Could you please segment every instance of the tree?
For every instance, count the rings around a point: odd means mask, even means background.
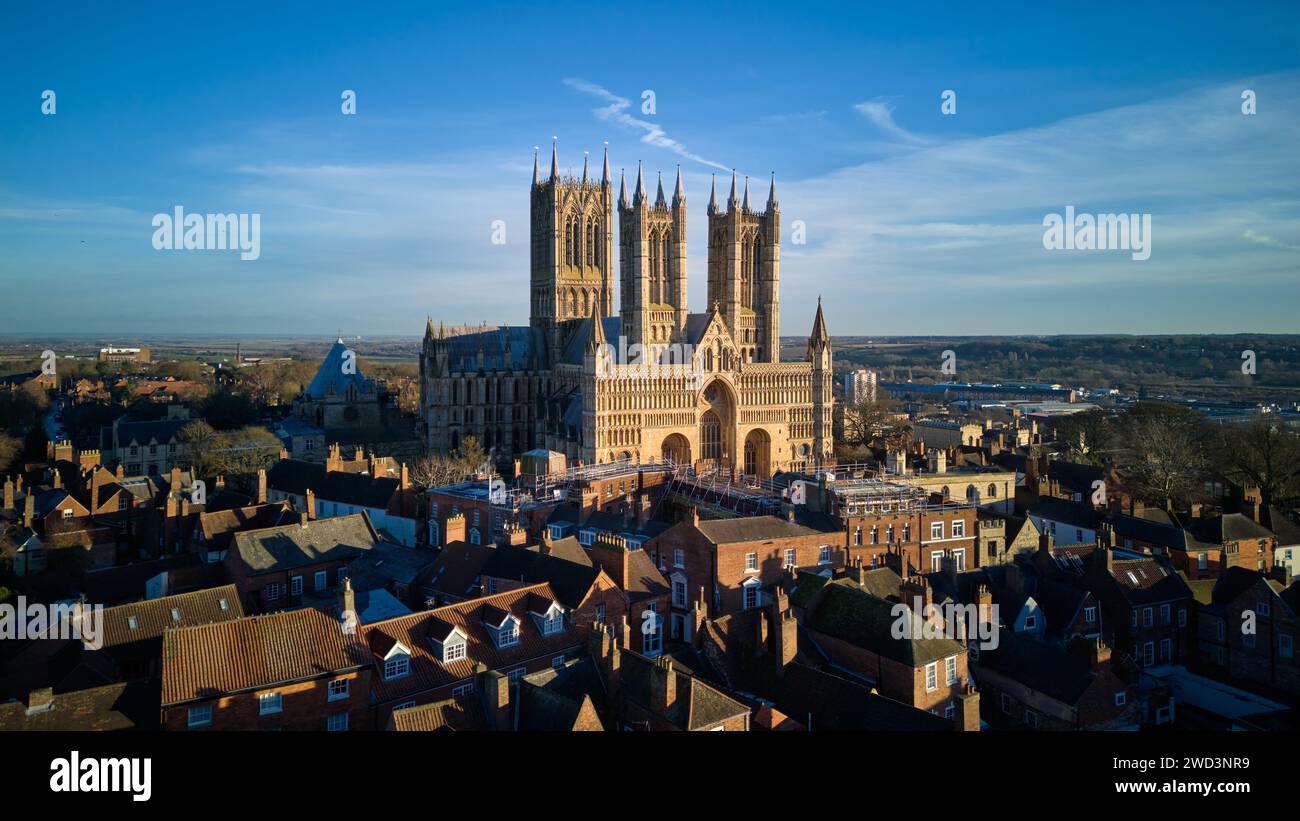
[[[1288,429],[1276,419],[1264,414],[1258,414],[1245,426],[1231,426],[1222,428],[1215,442],[1215,462],[1222,467],[1225,478],[1243,485],[1259,486],[1263,503],[1268,506],[1293,502],[1300,498],[1300,434]]]
[[[1206,446],[1208,438],[1204,418],[1194,411],[1174,405],[1153,402],[1136,404],[1119,422],[1118,441],[1122,471],[1137,498],[1161,505],[1168,510],[1189,501],[1197,494],[1209,465]]]
[[[0,432],[0,476],[8,476],[11,463],[16,459],[23,449],[23,443],[21,439]]]
[[[419,488],[428,488],[441,487],[461,481],[467,473],[463,465],[459,460],[444,456],[432,455],[419,458],[411,467],[410,476],[414,485]]]
[[[846,408],[844,414],[844,438],[847,445],[863,447],[868,446],[879,436],[887,430],[896,427],[893,420],[897,412],[897,404],[888,398],[864,399]]]
[[[1103,452],[1114,445],[1114,431],[1108,414],[1099,408],[1066,416],[1055,423],[1054,430],[1057,440],[1067,448],[1067,457],[1070,461],[1098,465],[1104,461]]]
[[[196,420],[184,426],[178,433],[178,440],[185,445],[191,464],[201,476],[214,476],[217,472],[212,469],[212,457],[211,453],[216,440],[216,431],[206,421]]]
[[[460,447],[451,455],[463,468],[465,473],[475,472],[479,470],[488,459],[488,455],[474,436],[466,436],[462,441]]]

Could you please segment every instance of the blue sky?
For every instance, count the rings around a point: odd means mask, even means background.
[[[426,315],[454,322],[527,322],[527,210],[532,148],[558,134],[562,169],[580,170],[584,148],[595,160],[608,139],[612,165],[672,173],[681,162],[689,195],[690,307],[705,308],[705,211],[710,173],[734,167],[753,177],[761,201],[769,172],[776,171],[787,240],[795,219],[806,224],[807,244],[782,246],[782,332],[805,333],[820,293],[832,334],[1300,332],[1300,6],[1294,3],[1009,4],[848,4],[338,3],[58,3],[9,0],[0,20],[0,277],[5,333],[152,333],[419,334]],[[1152,214],[1152,256],[1144,262],[1117,251],[1046,251],[1042,218],[1069,205],[1079,211]],[[154,250],[152,217],[178,205],[189,211],[261,214],[261,257],[243,262],[235,252]],[[356,116],[339,112],[343,88],[357,92]],[[957,114],[939,111],[944,89],[957,92]],[[1242,115],[1240,94],[1255,91],[1258,114]],[[57,93],[57,114],[40,113],[45,88]],[[506,223],[506,245],[490,243],[493,220]],[[655,115],[640,112],[645,89],[656,92]]]

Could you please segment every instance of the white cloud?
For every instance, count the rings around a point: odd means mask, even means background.
[[[606,101],[608,105],[592,111],[600,119],[612,122],[643,133],[640,138],[641,142],[666,149],[682,157],[705,165],[723,170],[729,170],[727,166],[689,151],[683,144],[669,137],[658,124],[637,118],[627,112],[633,103],[629,99],[619,96],[596,84],[580,79],[571,78],[563,80],[565,84],[577,90]]]

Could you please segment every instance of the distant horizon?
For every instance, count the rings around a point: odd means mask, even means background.
[[[397,1],[382,8],[259,6],[257,25],[195,5],[144,16],[97,3],[51,26],[49,4],[21,4],[4,12],[0,43],[12,67],[0,75],[0,270],[8,332],[115,337],[122,326],[160,334],[259,335],[260,327],[311,338],[318,328],[422,331],[426,314],[453,325],[529,312],[529,193],[536,145],[546,175],[554,136],[560,173],[580,175],[586,156],[596,177],[607,145],[614,183],[643,164],[652,197],[661,171],[668,191],[680,167],[687,201],[688,305],[706,309],[706,205],[715,173],[722,200],[734,168],[762,208],[774,171],[782,220],[780,299],[782,329],[792,338],[810,330],[819,296],[832,336],[1060,336],[1296,333],[1300,286],[1300,7],[1293,3],[1238,6],[1160,2],[1124,9],[1124,24],[1062,6],[1001,13],[956,3],[924,7],[802,8],[757,0],[738,15],[728,8],[670,0],[638,13],[638,24],[567,1],[539,7],[433,6]],[[179,209],[191,213],[257,217],[257,251],[158,250],[154,221]],[[1144,229],[1142,255],[1116,243],[1097,251],[1067,230],[1057,246],[1043,229],[1050,219],[1072,212],[1090,220],[1120,214]],[[616,47],[639,31],[661,31],[645,60],[624,60]],[[733,48],[726,73],[710,70],[719,31]],[[566,20],[578,28],[582,47],[564,48]],[[56,93],[54,110],[42,110],[45,90]]]

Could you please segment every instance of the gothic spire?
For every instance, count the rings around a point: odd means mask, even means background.
[[[734,210],[738,203],[737,192],[737,181],[736,172],[733,168],[733,175],[730,194],[727,203],[728,211]]]
[[[711,190],[709,202],[707,208],[707,212],[711,215],[717,213],[718,209],[716,194],[716,173],[712,175],[711,184]]]
[[[608,158],[608,146],[607,141],[604,150],[604,156],[602,180],[601,179],[602,185],[608,185],[611,181],[610,168]]]
[[[672,204],[675,208],[680,204],[685,204],[685,196],[683,186],[680,163],[677,167],[677,172],[675,188]]]
[[[559,178],[558,158],[557,149],[557,141],[553,139],[553,146],[551,168],[551,182],[557,182]]]
[[[588,182],[588,152],[584,152],[584,163],[583,168],[582,181],[584,185]]]
[[[747,212],[750,210],[749,189],[749,178],[747,175],[745,179],[742,210]]]
[[[829,342],[829,337],[826,328],[822,309],[821,298],[819,295],[814,324],[810,338],[810,345],[821,345]]]
[[[588,343],[588,350],[598,350],[607,343],[599,310],[599,300],[593,300],[591,318],[592,328]]]
[[[534,157],[533,182],[533,186],[537,186],[540,185],[539,165],[539,149],[535,146]]]
[[[619,202],[621,207],[625,208],[629,207],[629,203],[627,195],[625,176],[625,171],[621,167],[620,172],[620,183]]]
[[[432,339],[434,336],[434,329],[432,323],[431,316],[428,316],[427,319],[425,339]]]
[[[633,204],[639,204],[645,201],[646,197],[643,181],[643,176],[641,162],[638,160],[638,172],[636,186],[633,196]]]
[[[658,186],[657,195],[655,203],[656,207],[666,205],[662,182],[662,173],[659,171],[658,180]]]
[[[772,172],[771,182],[766,209],[769,213],[778,210],[779,206],[777,196],[775,181],[775,174]]]

